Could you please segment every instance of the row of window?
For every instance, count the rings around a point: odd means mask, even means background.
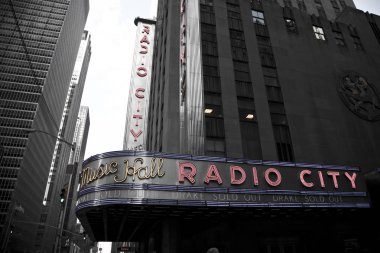
[[[3,64],[0,64],[1,68],[0,74],[5,74],[21,75],[25,76],[42,78],[46,78],[47,74],[47,72],[41,71],[36,71],[29,68],[23,68],[7,66],[8,65],[3,66]]]
[[[0,102],[0,108],[7,108],[19,110],[34,111],[36,111],[38,103],[33,103],[21,101],[14,101],[3,99],[1,99]],[[1,81],[0,83],[1,85]]]
[[[19,68],[29,68],[33,69],[36,73],[40,71],[44,72],[45,70],[45,75],[48,70],[50,65],[33,62],[31,62],[31,63],[27,61],[18,60],[7,58],[3,58],[1,61],[0,65]]]
[[[22,53],[18,53],[6,51],[4,52],[2,52],[2,57],[8,59],[20,60],[29,62],[30,61],[34,63],[37,63],[50,64],[51,60],[51,58],[49,57],[44,57],[32,55],[30,55],[29,58],[26,54]]]
[[[15,1],[13,2],[12,0],[13,7],[15,11],[15,13],[24,13],[26,9],[29,13],[39,13],[36,15],[47,15],[52,14],[56,16],[62,16],[66,15],[66,10],[63,10],[58,8],[50,7],[46,7],[42,5],[32,5],[27,3]],[[12,7],[8,4],[4,4],[0,7],[6,7],[3,9],[12,10]]]
[[[277,149],[278,159],[281,161],[294,161],[292,144],[283,101],[281,88],[280,87],[277,76],[276,64],[272,49],[272,47],[265,22],[264,13],[254,10],[252,10],[253,19],[256,25],[256,34],[263,73],[266,86],[267,98],[270,111],[272,126]]]
[[[0,81],[12,82],[17,83],[21,83],[39,85],[43,85],[45,80],[40,78],[29,77],[25,76],[12,75],[6,74],[8,75],[3,74],[1,75],[0,76]],[[3,95],[2,97],[4,97]]]
[[[27,41],[27,40],[39,42],[48,43],[54,45],[57,43],[57,39],[55,38],[39,35],[27,34],[23,33],[21,38],[19,31],[2,30],[2,32],[1,36],[6,37],[4,38],[21,39]]]
[[[22,40],[18,38],[14,38],[9,36],[7,37],[0,35],[0,43],[2,44],[9,45],[13,45],[24,46],[28,48],[31,48],[43,50],[47,50],[54,51],[55,49],[55,44],[51,44],[38,41],[25,40],[25,39]]]
[[[2,140],[2,145],[5,147],[16,147],[14,148],[21,147],[25,147],[27,143],[27,139],[19,138],[7,137],[3,137]]]
[[[28,111],[10,110],[8,109],[4,109],[0,111],[0,117],[5,118],[25,119],[29,120],[33,120],[36,113]]]
[[[201,13],[202,52],[202,56],[205,60],[203,63],[203,78],[205,81],[204,91],[205,119],[205,154],[211,156],[225,156],[225,133],[221,98],[221,94],[218,61],[218,55],[215,22],[215,18],[213,8],[213,0],[201,0],[200,5]]]
[[[65,16],[61,14],[59,14],[48,12],[41,12],[37,10],[23,8],[19,8],[15,6],[15,11],[16,15],[24,15],[35,16],[45,18],[50,18],[62,21],[64,21]],[[8,11],[12,13],[13,13],[12,7],[7,4],[0,3],[0,8],[4,11]]]
[[[356,33],[356,29],[350,26],[351,38],[352,38],[355,49],[360,50],[364,50],[364,49],[359,36],[357,32]],[[266,26],[265,21],[264,13],[256,10],[252,10],[252,14],[253,20],[254,23],[262,26]],[[325,33],[323,27],[317,26],[318,25],[313,25],[313,31],[316,39],[324,41],[326,41],[326,38]],[[333,30],[334,39],[336,44],[336,45],[340,46],[345,47],[346,45],[344,38],[343,33],[339,31]],[[284,18],[285,24],[286,27],[289,32],[297,32],[297,26],[295,20],[288,18]],[[271,60],[269,59],[265,59],[269,61]],[[257,25],[256,28],[258,27]]]
[[[231,49],[233,60],[235,82],[235,86],[237,98],[238,113],[241,137],[242,149],[244,157],[250,159],[262,159],[262,155],[260,138],[255,107],[253,89],[250,75],[248,59],[246,46],[240,13],[240,9],[238,1],[227,1],[227,12],[231,45]]]
[[[18,157],[22,158],[25,150],[25,148],[17,148],[5,147],[3,156],[14,157]],[[4,133],[0,133],[0,136],[3,137],[7,136],[8,132],[3,131],[1,131],[6,133],[2,134]],[[17,135],[17,132],[16,134],[12,133],[9,134],[12,134],[12,137],[16,137],[13,135]],[[19,132],[21,132],[21,130],[15,129]],[[23,135],[27,135],[28,134],[24,132]],[[27,138],[27,136],[23,136],[23,138]],[[2,129],[4,129],[3,127]]]
[[[5,118],[1,117],[0,119],[1,121],[0,126],[4,127],[8,127],[25,128],[32,128],[32,124],[33,122],[32,120],[18,119]]]
[[[17,178],[17,172],[19,171],[12,169],[6,169],[3,167],[13,168],[18,168],[21,166],[22,158],[15,158],[3,157],[1,161],[1,165],[3,168],[1,169],[0,173],[0,177],[5,178]]]
[[[40,35],[53,38],[58,38],[59,36],[59,32],[56,32],[43,29],[39,29],[31,27],[18,27],[14,24],[10,24],[4,23],[1,28],[6,32],[9,34],[13,34],[16,30],[18,33],[21,32],[23,36],[27,34],[34,35]]]
[[[23,3],[35,4],[36,5],[49,7],[53,7],[57,9],[67,10],[70,3],[70,1],[68,0],[56,0],[44,1],[40,1],[36,2],[35,0],[22,0]]]
[[[12,179],[0,179],[0,189],[14,189],[15,187],[16,180]],[[5,205],[4,207],[4,203],[0,203],[0,212],[4,211],[3,210],[3,208],[8,208],[8,205]]]
[[[0,23],[1,21],[4,25],[6,22],[6,24],[14,26],[17,25],[22,28],[25,29],[31,28],[33,29],[44,30],[53,32],[57,32],[59,33],[61,29],[61,25],[57,25],[44,23],[37,22],[25,20],[17,20],[17,22],[14,18],[5,16],[0,16]]]
[[[7,190],[1,190],[0,193],[0,201],[10,201],[12,197],[13,193],[13,191]]]
[[[32,9],[41,12],[53,13],[61,15],[65,15],[68,8],[68,5],[50,5],[42,4],[29,1],[17,2],[19,1],[14,1],[13,4],[14,7]]]
[[[34,16],[18,13],[17,20],[20,22],[27,21],[25,22],[30,21],[34,23],[35,24],[51,26],[50,25],[61,27],[63,24],[63,20],[59,19],[55,19],[51,17],[44,17]],[[9,10],[5,10],[0,14],[0,18],[3,20],[13,20],[7,22],[15,22],[13,21],[14,19],[13,12]]]
[[[338,31],[333,31],[334,38],[335,44],[342,47],[346,47],[346,43],[342,32]],[[322,27],[314,26],[313,25],[313,29],[316,39],[324,41],[326,41],[326,39],[324,31]],[[360,50],[364,50],[360,37],[352,34],[351,36],[354,46],[355,49]]]

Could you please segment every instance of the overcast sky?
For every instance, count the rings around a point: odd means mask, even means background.
[[[82,105],[89,106],[91,122],[85,157],[105,152],[118,150],[122,150],[127,102],[131,72],[132,58],[135,40],[136,27],[133,22],[136,17],[152,18],[156,13],[156,0],[141,0],[137,1],[123,0],[108,0],[104,1],[94,0],[90,0],[90,10],[87,22],[86,28],[91,33],[92,47],[92,54],[89,67],[82,101]],[[380,14],[380,0],[354,0],[357,8],[377,14]],[[103,253],[108,253],[108,247],[103,244]]]

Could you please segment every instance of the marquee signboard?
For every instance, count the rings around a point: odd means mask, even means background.
[[[140,18],[136,18],[135,23],[137,26],[136,43],[134,52],[134,56],[132,66],[132,71],[130,87],[130,93],[128,101],[125,137],[125,149],[132,150],[146,150],[146,139],[145,135],[147,126],[150,87],[152,58],[153,56],[155,21]]]
[[[369,208],[369,201],[363,175],[357,167],[339,166],[328,166],[316,164],[304,164],[236,159],[213,157],[128,151],[106,153],[92,157],[84,162],[80,180],[80,190],[78,196],[77,209],[93,206],[114,204],[137,205],[215,206],[236,207],[307,207]]]

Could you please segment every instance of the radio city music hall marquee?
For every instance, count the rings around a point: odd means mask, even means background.
[[[263,207],[334,207],[369,208],[369,202],[363,176],[358,168],[343,166],[327,166],[307,164],[296,164],[217,158],[142,152],[124,151],[126,152],[113,152],[102,154],[97,157],[92,157],[85,162],[81,173],[80,186],[78,197],[77,209],[93,206],[112,204],[174,205],[189,206]]]

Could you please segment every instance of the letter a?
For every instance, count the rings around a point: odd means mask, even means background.
[[[217,184],[222,184],[223,182],[221,178],[218,170],[216,166],[212,164],[209,167],[207,174],[205,178],[204,182],[208,184],[210,180],[216,181],[219,183]]]

